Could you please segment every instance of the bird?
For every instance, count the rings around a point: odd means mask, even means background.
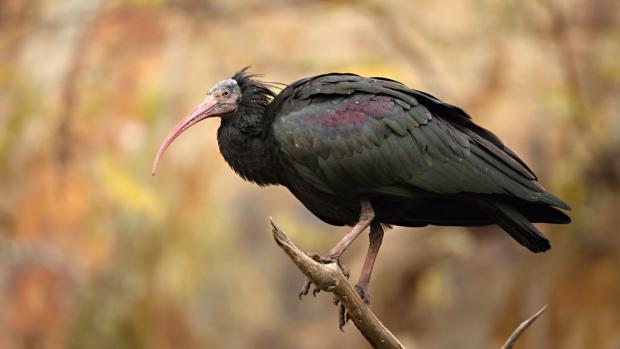
[[[498,225],[517,242],[534,253],[550,250],[550,242],[532,223],[568,224],[571,218],[562,210],[570,210],[569,205],[544,189],[531,169],[492,132],[476,124],[466,112],[427,93],[410,88],[399,82],[385,77],[365,77],[350,73],[330,73],[304,78],[279,88],[273,83],[264,82],[246,66],[231,77],[214,85],[200,104],[174,127],[163,141],[154,159],[152,171],[154,175],[165,152],[177,137],[201,120],[220,117],[217,139],[220,153],[233,170],[244,179],[260,186],[279,185],[286,187],[310,212],[327,224],[352,227],[321,261],[339,263],[342,253],[369,227],[369,247],[355,288],[365,302],[370,303],[368,288],[374,264],[383,239],[385,228],[390,226],[421,227],[429,225],[442,226],[475,226]],[[307,280],[299,294],[300,298],[307,293],[311,283]]]

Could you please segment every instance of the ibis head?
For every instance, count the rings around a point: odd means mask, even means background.
[[[165,152],[178,136],[195,124],[210,117],[214,117],[218,116],[224,118],[233,114],[238,109],[241,98],[241,90],[237,82],[233,79],[228,79],[215,84],[207,94],[204,100],[190,113],[183,118],[168,134],[160,146],[153,163],[152,174],[155,175],[159,163]]]

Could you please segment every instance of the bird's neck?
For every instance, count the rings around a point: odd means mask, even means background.
[[[274,151],[274,145],[268,140],[272,139],[264,129],[263,118],[256,109],[252,114],[241,109],[232,117],[223,119],[218,131],[218,141],[221,154],[234,171],[246,180],[262,185],[280,184],[280,165],[277,156]]]

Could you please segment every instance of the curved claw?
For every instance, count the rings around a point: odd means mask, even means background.
[[[348,268],[340,263],[340,262],[339,258],[337,261],[338,265],[342,272],[344,276],[348,279],[350,278],[350,272]]]
[[[307,253],[311,258],[316,261],[323,264],[336,263],[346,278],[350,277],[349,269],[340,262],[339,256],[329,256],[325,257],[315,254]],[[340,330],[344,332],[344,327],[350,319],[350,317],[343,304],[339,302],[337,298],[334,298],[333,303],[334,305],[338,306],[338,321]],[[354,286],[357,292],[368,306],[370,303],[370,296],[367,290],[367,286],[358,284]],[[298,295],[300,300],[309,293],[312,282],[308,278],[303,285]],[[314,287],[312,291],[313,296],[316,296],[321,290],[319,287]]]
[[[312,284],[310,280],[306,280],[300,291],[298,295],[299,300],[302,300],[302,297],[308,294],[311,284]]]
[[[339,256],[328,256],[324,257],[314,253],[307,253],[307,255],[316,261],[323,264],[336,263],[345,277],[348,278],[350,277],[350,273],[348,268],[341,264]],[[298,294],[299,301],[300,300],[309,293],[312,284],[311,280],[307,279],[301,288]],[[312,291],[313,296],[317,297],[316,296],[321,290],[320,288],[314,287]]]
[[[343,304],[340,304],[339,307],[339,315],[338,313],[339,321],[339,327],[340,331],[344,332],[344,327],[349,320],[350,318],[347,312],[346,313],[346,309]]]
[[[367,286],[365,286],[355,285],[354,287],[355,289],[362,299],[366,304],[366,305],[370,305],[370,295],[367,290]]]
[[[349,320],[350,320],[350,316],[346,310],[343,304],[334,296],[333,304],[339,307],[338,319],[339,323],[339,329],[344,332],[344,327]],[[359,285],[355,285],[354,287],[357,292],[365,303],[366,305],[370,305],[370,295],[367,290],[367,286]]]

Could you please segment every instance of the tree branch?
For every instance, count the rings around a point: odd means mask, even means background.
[[[540,315],[546,310],[547,306],[548,305],[544,305],[538,312],[533,315],[528,319],[520,324],[510,336],[505,343],[500,349],[512,349],[513,345],[525,331],[529,328],[531,324],[535,322]]]
[[[344,305],[349,316],[359,331],[374,348],[383,349],[405,349],[403,345],[381,322],[361,298],[354,288],[343,274],[337,263],[324,264],[316,261],[299,249],[277,225],[271,218],[272,233],[275,241],[291,259],[309,280],[319,289],[333,293],[339,302]],[[546,310],[547,306],[545,306],[517,327],[500,349],[512,349],[513,345],[538,317]]]
[[[404,347],[400,342],[381,322],[364,302],[353,287],[342,273],[336,263],[323,264],[316,261],[303,252],[286,236],[284,232],[277,227],[273,220],[271,220],[272,230],[273,236],[276,242],[286,253],[302,272],[318,287],[323,290],[333,293],[336,298],[344,305],[352,321],[361,333],[374,348],[383,349],[394,349],[392,348],[404,349]]]

